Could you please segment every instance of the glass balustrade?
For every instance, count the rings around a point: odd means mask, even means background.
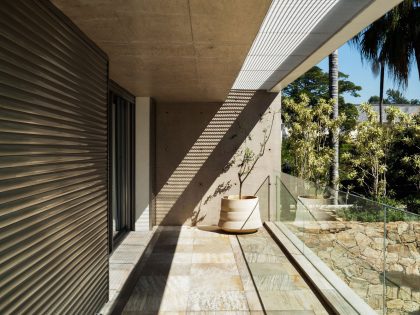
[[[275,222],[278,227],[310,261],[318,259],[331,270],[378,314],[420,314],[420,216],[412,213],[383,204],[349,193],[318,187],[314,184],[284,173],[280,173],[275,176],[276,186],[276,211]]]

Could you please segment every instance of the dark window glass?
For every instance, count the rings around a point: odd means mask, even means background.
[[[134,208],[134,185],[133,181],[134,163],[134,104],[115,92],[110,91],[110,128],[111,154],[110,158],[111,166],[111,200],[110,205],[112,232],[112,237],[114,246],[121,237],[127,232],[132,229],[132,219]]]

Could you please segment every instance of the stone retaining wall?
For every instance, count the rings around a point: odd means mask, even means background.
[[[297,235],[338,275],[373,308],[382,314],[384,289],[383,284],[384,280],[383,269],[385,264],[386,276],[386,305],[388,310],[387,314],[415,314],[420,311],[420,222],[392,222],[386,224],[387,237],[384,241],[384,223],[378,222],[370,223],[335,221],[328,222],[305,223],[305,227],[288,224],[289,228],[294,229]]]

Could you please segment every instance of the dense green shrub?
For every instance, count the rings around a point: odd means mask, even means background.
[[[385,216],[385,207],[381,207],[377,206],[375,209],[361,208],[358,206],[354,206],[347,208],[345,208],[339,211],[339,216],[348,221],[371,222],[384,222]],[[409,220],[410,216],[405,212],[401,210],[386,208],[386,216],[387,222],[402,221]]]

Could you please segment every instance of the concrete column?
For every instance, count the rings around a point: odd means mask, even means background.
[[[151,127],[151,99],[148,97],[136,97],[135,120],[135,152],[136,156],[135,165],[135,195],[136,199],[135,204],[135,231],[147,231],[150,227],[150,208],[151,176],[151,169],[150,152],[151,147],[150,143]]]

